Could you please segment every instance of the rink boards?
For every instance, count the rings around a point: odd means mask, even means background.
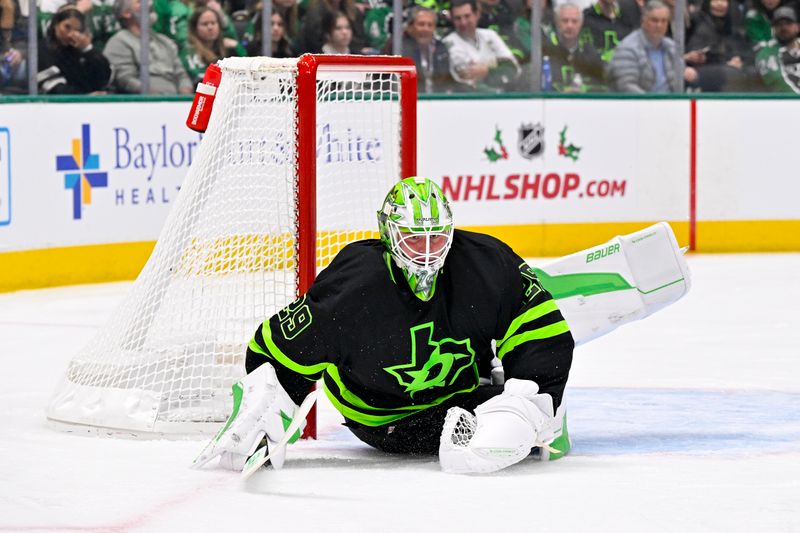
[[[418,103],[418,172],[436,179],[452,199],[457,225],[491,233],[507,241],[523,256],[561,256],[663,220],[670,221],[681,245],[694,244],[696,251],[800,251],[800,212],[794,199],[800,196],[800,182],[784,156],[792,153],[793,134],[782,119],[800,110],[797,100],[579,99],[507,98],[427,100]],[[188,101],[138,102],[107,101],[95,103],[4,103],[0,124],[0,291],[39,286],[134,278],[146,260],[180,188],[181,182],[201,147],[201,136],[183,127]]]

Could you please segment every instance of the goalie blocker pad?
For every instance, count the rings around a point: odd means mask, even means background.
[[[571,330],[576,346],[606,334],[622,325],[648,316],[682,298],[690,289],[690,272],[681,249],[669,224],[662,222],[628,235],[618,236],[603,244],[555,260],[533,269],[544,288],[551,293]]]

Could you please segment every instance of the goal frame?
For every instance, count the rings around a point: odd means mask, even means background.
[[[220,337],[221,344],[208,353],[202,343],[192,345],[179,338],[176,345],[147,345],[150,354],[168,354],[171,359],[150,361],[146,352],[128,367],[123,359],[95,357],[99,353],[126,354],[145,346],[131,335],[150,335],[151,324],[170,290],[174,261],[181,260],[191,234],[163,228],[153,253],[135,282],[132,292],[86,346],[74,356],[46,411],[49,425],[60,430],[116,437],[155,438],[199,437],[216,432],[230,413],[229,407],[199,412],[195,409],[230,392],[230,386],[244,374],[244,353],[255,326],[307,291],[330,256],[316,257],[326,250],[326,222],[329,212],[324,206],[318,213],[318,194],[327,195],[328,184],[345,184],[349,178],[362,175],[356,167],[329,182],[327,169],[318,169],[317,150],[325,141],[317,137],[317,119],[328,120],[329,106],[341,101],[335,96],[329,100],[328,92],[332,83],[344,97],[341,102],[375,102],[376,96],[361,91],[361,81],[392,91],[390,95],[377,96],[378,101],[391,102],[391,126],[383,131],[391,141],[392,164],[360,181],[372,184],[371,196],[379,195],[384,184],[416,174],[416,123],[417,75],[413,59],[396,56],[306,55],[294,59],[246,58],[222,61],[223,77],[219,86],[225,87],[225,61],[231,61],[231,89],[237,88],[239,72],[268,81],[271,72],[292,72],[285,80],[292,84],[293,102],[288,102],[280,123],[255,111],[241,116],[273,125],[271,135],[280,140],[282,131],[293,132],[283,139],[293,144],[293,158],[286,159],[293,171],[275,175],[265,182],[286,184],[291,202],[285,226],[292,236],[287,251],[293,252],[293,282],[285,283],[285,291],[251,288],[250,295],[276,295],[269,308],[241,307],[246,316],[231,315],[226,303],[242,296],[237,293],[216,293],[216,287],[209,287],[205,303],[221,296],[216,303],[226,321],[252,322],[253,330],[236,329],[233,337]],[[179,382],[212,384],[210,396],[196,393],[196,389],[147,388],[140,380],[139,368],[146,373],[167,371],[168,380],[181,371]],[[187,372],[182,366],[170,366],[185,359],[203,356],[203,361],[218,357],[221,365],[228,365],[233,352],[241,353],[240,368],[230,374],[223,368],[219,375]],[[213,175],[198,169],[197,177],[184,184],[193,193],[180,195],[167,220],[167,225],[182,218],[196,197],[206,201],[202,188]],[[231,117],[218,100],[216,115],[212,112],[208,126],[216,147]],[[193,298],[191,280],[178,278],[173,302],[182,303],[185,298]],[[369,226],[373,197],[347,216]],[[316,438],[316,410],[310,414],[304,436]],[[163,339],[176,339],[167,327],[154,333],[156,343]],[[186,411],[188,418],[170,417],[175,403],[176,411]],[[144,315],[137,314],[142,304],[156,302]],[[125,339],[109,332],[118,327],[125,328]],[[208,155],[198,161],[215,160],[213,148],[206,148]],[[341,246],[353,239],[366,237],[351,235],[340,241]],[[323,191],[317,191],[318,180],[324,177]],[[253,175],[257,179],[271,175],[263,172]],[[123,375],[125,385],[119,385],[116,376]],[[192,247],[190,257],[200,257]],[[221,252],[211,250],[211,259]],[[191,346],[183,353],[181,346]]]

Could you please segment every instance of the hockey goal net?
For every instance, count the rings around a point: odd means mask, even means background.
[[[182,434],[211,432],[227,419],[232,407],[231,384],[244,375],[245,347],[258,325],[306,290],[317,274],[347,242],[377,236],[376,212],[393,182],[415,174],[416,77],[412,60],[382,56],[304,56],[298,59],[232,58],[221,61],[222,78],[207,131],[151,256],[123,302],[91,342],[74,357],[48,408],[47,417],[63,429],[78,428],[112,434]]]

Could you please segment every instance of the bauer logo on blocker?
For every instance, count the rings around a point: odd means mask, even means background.
[[[81,128],[81,138],[72,138],[70,153],[56,156],[56,170],[64,173],[64,188],[72,191],[73,219],[77,220],[82,218],[83,207],[92,203],[92,190],[96,187],[108,187],[108,174],[100,170],[100,155],[91,151],[91,130],[89,124],[83,124]]]

